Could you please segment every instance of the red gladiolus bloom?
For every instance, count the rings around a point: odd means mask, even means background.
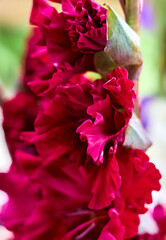
[[[51,163],[46,166],[43,166],[41,157],[18,151],[16,158],[16,164],[20,168],[12,166],[8,174],[0,174],[0,188],[8,193],[9,197],[9,202],[3,207],[0,218],[3,223],[9,230],[13,231],[17,240],[25,239],[29,240],[44,239],[48,235],[50,240],[71,239],[78,237],[89,240],[93,237],[96,239],[108,239],[113,237],[118,240],[133,237],[137,233],[139,222],[138,214],[142,212],[140,206],[149,202],[145,193],[146,191],[149,196],[153,190],[158,190],[160,186],[159,183],[160,174],[148,160],[147,156],[139,150],[134,150],[122,148],[117,151],[116,157],[122,182],[115,192],[115,197],[109,207],[98,210],[90,210],[88,206],[93,190],[89,176],[89,172],[85,171],[84,167],[78,167],[73,163],[69,163],[64,166],[58,166]],[[98,196],[101,201],[101,195],[104,201],[104,194],[106,187],[109,192],[108,182],[100,178],[100,183],[98,191]],[[134,183],[137,187],[141,177],[144,187],[141,191],[141,199],[139,202],[136,192],[132,188]],[[102,172],[101,166],[105,164],[99,166],[95,166],[98,170]],[[112,169],[108,170],[108,174],[112,174]],[[150,175],[154,179],[152,185]],[[129,178],[126,177],[128,173],[129,169]],[[124,168],[126,164],[128,168]]]
[[[75,1],[68,0],[66,1],[62,1],[62,13],[57,13],[57,11],[43,0],[34,0],[33,8],[31,15],[31,23],[38,26],[41,32],[41,39],[39,43],[47,47],[48,55],[51,61],[55,67],[59,68],[63,66],[67,63],[78,70],[82,68],[85,70],[86,66],[88,66],[88,71],[93,64],[93,56],[96,51],[103,50],[106,45],[106,9],[98,4],[91,0]]]
[[[88,52],[88,53],[103,50],[106,45],[106,9],[92,0],[73,1],[69,0],[64,0],[66,1],[62,1],[62,8],[64,16],[67,22],[66,30],[69,32],[69,37],[72,44],[72,47],[74,51]]]
[[[89,178],[92,180],[93,190],[93,197],[90,203],[89,207],[95,209],[101,209],[110,205],[111,201],[114,199],[116,190],[119,188],[121,182],[119,174],[119,170],[115,154],[117,149],[118,143],[123,144],[125,130],[131,117],[134,106],[135,93],[132,89],[133,83],[127,79],[127,71],[123,69],[118,68],[108,75],[109,80],[104,84],[102,79],[92,83],[89,82],[81,84],[71,84],[57,87],[56,94],[54,98],[44,106],[44,110],[39,113],[35,123],[35,133],[23,133],[22,137],[25,141],[35,145],[39,154],[42,158],[45,165],[52,163],[57,166],[66,164],[72,161],[85,166],[89,162],[102,166],[96,167],[92,164]],[[103,190],[101,187],[102,179],[108,183]],[[101,188],[103,192],[101,195]]]

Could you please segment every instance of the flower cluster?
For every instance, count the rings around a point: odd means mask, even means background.
[[[160,174],[153,164],[149,162],[149,157],[141,150],[124,147],[124,142],[128,125],[133,113],[136,94],[133,88],[134,84],[128,77],[127,69],[116,67],[104,77],[97,71],[94,60],[96,52],[103,51],[106,45],[106,9],[92,0],[64,0],[51,2],[62,2],[62,13],[58,12],[44,0],[34,0],[30,20],[34,27],[33,34],[30,40],[25,65],[23,80],[25,91],[18,93],[14,99],[4,103],[3,107],[4,115],[4,127],[6,138],[14,160],[8,173],[0,173],[0,189],[7,192],[10,200],[3,206],[0,216],[2,224],[13,232],[16,240],[62,240],[79,239],[86,240],[91,239],[106,240],[113,239],[120,240],[133,237],[138,233],[139,215],[146,212],[146,205],[152,201],[151,191],[160,189]],[[32,91],[27,90],[27,84]]]

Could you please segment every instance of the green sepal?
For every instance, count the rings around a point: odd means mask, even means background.
[[[141,122],[140,121],[134,113],[133,116],[130,121],[125,133],[125,140],[123,144],[126,148],[127,147],[135,149],[140,149],[144,151],[146,151],[152,144],[146,132],[142,126]]]
[[[107,16],[107,44],[104,51],[110,56],[117,65],[121,67],[125,67],[128,70],[129,74],[129,78],[134,81],[138,79],[141,70],[142,62],[142,58],[140,48],[140,40],[138,35],[120,16],[110,7],[108,7]]]
[[[102,51],[95,53],[95,61],[96,69],[103,77],[104,78],[105,78],[107,74],[111,72],[113,69],[117,67],[117,66],[113,60],[106,52]]]

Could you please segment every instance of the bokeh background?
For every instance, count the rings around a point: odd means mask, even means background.
[[[152,147],[148,150],[148,154],[153,162],[155,163],[160,170],[163,176],[161,181],[162,185],[162,190],[154,195],[154,203],[163,203],[166,207],[166,19],[165,14],[166,4],[166,0],[144,0],[143,10],[142,10],[140,35],[141,39],[141,47],[144,63],[140,80],[139,87],[141,103],[141,115],[142,121],[153,143]],[[29,20],[30,12],[32,4],[32,0],[0,0],[0,99],[8,99],[12,97],[16,91],[23,62],[27,38],[30,32]],[[10,156],[8,153],[5,143],[2,127],[0,127],[0,171],[6,171],[10,165]],[[140,229],[141,232],[145,231],[154,232],[156,229],[153,222],[150,218],[150,211],[142,219]],[[119,15],[124,16],[118,0],[111,0],[105,1],[95,0],[98,2],[111,4],[113,8],[117,11]],[[0,228],[0,239],[4,240],[8,239],[9,233]],[[3,202],[7,200],[7,196],[1,192],[0,197],[0,202]],[[2,114],[0,112],[0,124],[1,125],[3,118]],[[60,4],[54,4],[60,12]]]

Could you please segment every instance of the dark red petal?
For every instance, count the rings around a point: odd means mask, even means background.
[[[92,196],[91,200],[89,204],[89,208],[97,210],[102,209],[109,206],[114,198],[115,198],[115,194],[118,189],[120,188],[121,182],[121,178],[119,174],[119,169],[117,161],[115,156],[111,154],[108,159],[104,161],[104,163],[98,166],[93,166],[90,171],[89,175],[92,182]]]
[[[137,209],[139,213],[145,213],[147,210],[145,206],[146,202],[148,204],[152,202],[152,191],[154,190],[158,191],[160,189],[160,185],[159,180],[161,176],[159,172],[155,167],[154,164],[150,163],[148,158],[147,155],[140,150],[133,150],[121,148],[117,153],[117,158],[119,165],[120,170],[120,174],[122,178],[122,183],[121,192],[122,196],[126,202]]]
[[[124,234],[125,230],[124,226],[122,226],[120,218],[118,212],[114,209],[110,209],[109,214],[110,220],[103,229],[98,239],[99,240],[123,240],[124,238]]]
[[[95,28],[85,33],[86,34],[81,34],[77,43],[77,46],[80,51],[84,53],[90,53],[100,51],[102,51],[106,45],[106,26],[104,26],[100,28]]]

